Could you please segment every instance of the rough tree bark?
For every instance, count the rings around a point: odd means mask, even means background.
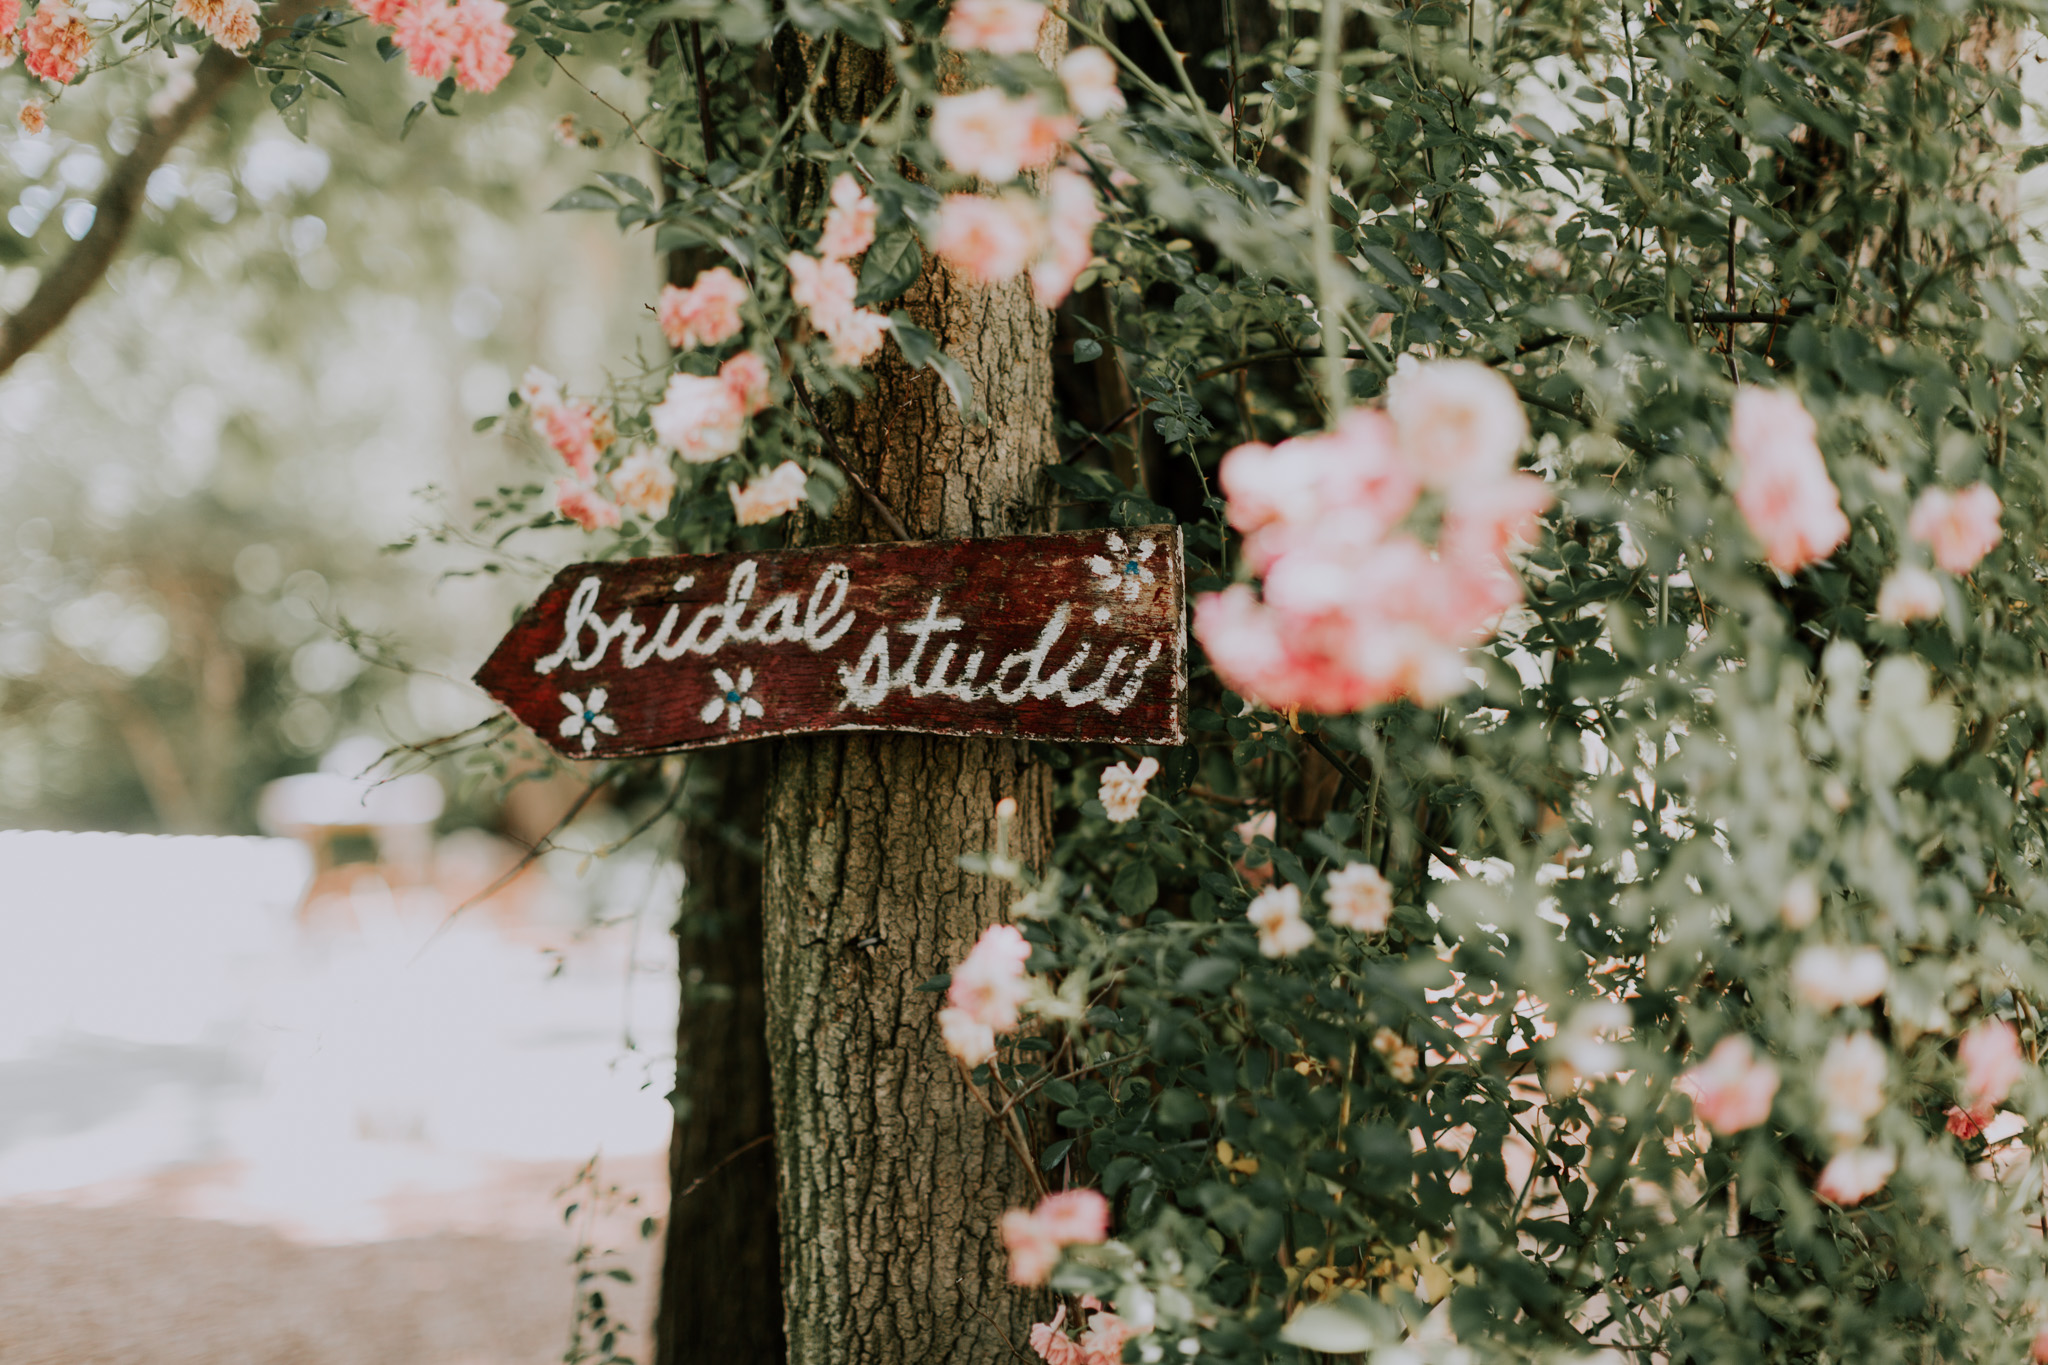
[[[784,1297],[790,1358],[806,1365],[928,1365],[1008,1359],[1043,1303],[1009,1288],[995,1225],[1003,1209],[1030,1200],[1029,1173],[967,1091],[941,1044],[934,1016],[941,999],[915,987],[955,964],[985,927],[1006,917],[1009,889],[958,869],[960,854],[994,847],[997,801],[1017,799],[1011,849],[1036,862],[1049,842],[1050,781],[1021,744],[902,735],[840,735],[776,743],[767,800],[764,900],[768,1026],[780,1158]],[[933,374],[907,370],[891,348],[871,366],[872,391],[860,401],[822,402],[819,414],[835,446],[919,537],[981,536],[1045,528],[1041,470],[1053,461],[1050,315],[1033,304],[1024,281],[993,289],[970,286],[932,261],[902,305],[967,367],[990,425],[966,426]],[[841,43],[819,89],[820,115],[856,123],[889,88],[887,60]],[[889,538],[874,508],[849,495],[828,521],[805,528],[811,543]],[[783,52],[782,77],[791,92],[803,90],[817,54],[792,37]],[[810,211],[822,186],[797,183],[799,208]]]

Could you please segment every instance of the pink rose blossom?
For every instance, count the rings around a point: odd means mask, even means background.
[[[1470,556],[1498,560],[1517,544],[1528,544],[1536,538],[1538,518],[1555,501],[1547,483],[1531,474],[1515,473],[1453,487],[1448,491],[1440,547],[1451,558]]]
[[[42,101],[31,98],[22,104],[17,116],[19,125],[23,131],[31,135],[42,133],[47,126],[45,107]]]
[[[522,380],[518,392],[521,401],[528,406],[535,408],[560,404],[562,400],[560,381],[554,376],[538,366],[530,366]]]
[[[783,515],[803,504],[807,495],[807,474],[799,464],[786,460],[767,473],[755,477],[744,486],[728,484],[729,493],[738,525],[761,524]]]
[[[1066,1314],[1066,1305],[1061,1302],[1051,1323],[1035,1324],[1030,1330],[1029,1343],[1033,1351],[1049,1365],[1087,1365],[1079,1344],[1062,1332]]]
[[[2048,1326],[2044,1326],[2035,1336],[2030,1348],[2030,1357],[2034,1365],[2048,1365]]]
[[[1014,99],[991,87],[936,99],[930,135],[941,154],[952,168],[998,186],[1013,180],[1023,171],[1051,165],[1079,125],[1072,117],[1046,115],[1036,96],[1028,95]]]
[[[21,0],[0,0],[0,60],[10,59],[19,49],[21,37]]]
[[[948,1053],[972,1067],[985,1063],[995,1055],[997,1048],[994,1030],[967,1011],[953,1007],[944,1007],[939,1012],[938,1017],[943,1045]]]
[[[408,54],[408,65],[414,75],[430,78],[439,78],[456,56],[461,33],[455,9],[441,0],[409,0],[396,18],[392,38],[394,46]]]
[[[1003,1215],[999,1229],[1010,1259],[1010,1281],[1023,1286],[1043,1284],[1057,1263],[1063,1246],[1081,1244],[1098,1244],[1107,1238],[1109,1211],[1107,1202],[1098,1191],[1078,1188],[1049,1195],[1033,1210],[1011,1209]]]
[[[1823,1111],[1823,1125],[1840,1146],[1860,1142],[1868,1122],[1884,1107],[1884,1092],[1889,1066],[1885,1050],[1867,1031],[1831,1041],[1817,1071],[1815,1086]]]
[[[1717,1043],[1705,1062],[1684,1074],[1678,1085],[1693,1095],[1695,1114],[1717,1134],[1727,1136],[1756,1126],[1768,1120],[1780,1080],[1778,1069],[1769,1060],[1757,1058],[1748,1038],[1733,1034]]]
[[[650,447],[641,447],[628,456],[610,476],[611,488],[620,506],[651,521],[667,514],[677,483],[676,477],[666,453]]]
[[[1368,863],[1349,863],[1331,874],[1324,894],[1331,923],[1358,933],[1375,934],[1386,931],[1393,909],[1391,887],[1378,868]]]
[[[1818,1195],[1843,1207],[1853,1207],[1883,1188],[1896,1170],[1896,1156],[1888,1150],[1865,1147],[1855,1147],[1837,1154],[1822,1171],[1815,1188]]]
[[[578,401],[537,406],[532,409],[533,425],[580,480],[590,480],[601,451],[598,441],[598,418],[589,404]]]
[[[1140,760],[1135,770],[1122,762],[1106,767],[1102,774],[1097,796],[1111,822],[1121,824],[1134,819],[1139,813],[1149,779],[1159,771],[1160,766],[1156,759],[1147,757]]]
[[[1289,883],[1262,891],[1248,906],[1245,917],[1258,929],[1259,952],[1270,958],[1290,957],[1315,943],[1315,931],[1301,918],[1300,890]]]
[[[1001,55],[1018,55],[1036,51],[1038,34],[1046,12],[1044,6],[1036,0],[955,0],[942,34],[943,42],[957,50],[979,50]]]
[[[1134,1327],[1112,1312],[1102,1311],[1102,1304],[1092,1296],[1084,1296],[1082,1303],[1085,1310],[1089,1310],[1088,1326],[1079,1339],[1083,1365],[1121,1365],[1124,1345],[1130,1338],[1144,1334],[1151,1329]]]
[[[691,463],[707,463],[738,452],[745,432],[746,414],[732,387],[715,377],[679,374],[671,375],[662,401],[648,411],[656,437]]]
[[[32,74],[60,85],[69,83],[89,56],[93,39],[84,21],[65,0],[43,0],[26,25],[22,40],[25,65]]]
[[[1944,598],[1941,582],[1933,574],[1915,565],[1906,564],[1899,567],[1883,581],[1877,600],[1877,611],[1881,620],[1891,624],[1900,624],[1939,616],[1943,608]]]
[[[395,24],[401,12],[406,8],[408,0],[352,0],[354,7],[374,23],[385,25]]]
[[[246,48],[260,36],[261,27],[255,0],[175,0],[174,12],[186,18],[220,45],[238,52]]]
[[[752,416],[765,409],[770,402],[770,376],[767,364],[758,353],[745,351],[734,355],[721,365],[716,377],[732,390],[746,415]]]
[[[1816,944],[1800,950],[1790,965],[1794,994],[1805,1003],[1826,1013],[1848,1004],[1866,1005],[1884,992],[1889,980],[1889,964],[1881,950],[1868,946],[1852,949]]]
[[[1363,540],[1377,539],[1403,521],[1422,491],[1419,479],[1399,453],[1393,424],[1384,412],[1354,408],[1341,417],[1335,430],[1294,438],[1275,446],[1253,443],[1237,447],[1226,456],[1218,472],[1230,524],[1245,536],[1245,553],[1255,572],[1264,573],[1285,549],[1328,517],[1341,520],[1343,534]]]
[[[515,61],[508,50],[516,35],[505,19],[507,7],[503,0],[458,0],[455,10],[457,82],[463,89],[478,93],[494,90],[511,70]]]
[[[854,309],[838,320],[837,324],[826,332],[834,362],[847,366],[858,366],[880,349],[888,333],[888,317],[868,309]]]
[[[2004,1101],[2026,1069],[2016,1032],[2010,1021],[1989,1019],[1965,1033],[1958,1044],[1958,1059],[1964,1071],[1963,1099],[1972,1112],[1994,1109]]]
[[[1097,119],[1122,111],[1126,102],[1118,87],[1117,67],[1112,57],[1100,47],[1084,46],[1072,50],[1059,62],[1058,73],[1065,88],[1070,107],[1084,119]]]
[[[874,200],[862,191],[858,181],[849,173],[843,173],[835,179],[831,191],[831,208],[827,214],[818,245],[818,254],[825,259],[848,259],[866,250],[873,243],[878,207]]]
[[[1102,217],[1092,183],[1081,173],[1061,167],[1052,171],[1048,178],[1044,231],[1045,249],[1031,267],[1034,300],[1042,307],[1055,308],[1070,294],[1076,281],[1093,259],[1093,232]]]
[[[954,970],[946,1001],[998,1032],[1014,1031],[1019,1025],[1021,1008],[1031,995],[1031,985],[1025,968],[1032,949],[1017,929],[1009,925],[994,925],[985,930],[962,963]]]
[[[1909,536],[1931,547],[1937,565],[1953,574],[1967,574],[2002,539],[2000,498],[1981,481],[1952,494],[1940,488],[1927,488],[1916,501],[1908,518]]]
[[[1951,1135],[1966,1141],[1980,1136],[1995,1117],[1996,1109],[1990,1105],[1976,1110],[1967,1110],[1959,1106],[1951,1106],[1946,1112],[1946,1129]]]
[[[1739,469],[1735,501],[1752,531],[1763,544],[1769,564],[1788,574],[1824,558],[1849,537],[1850,527],[1816,442],[1817,426],[1794,391],[1744,386],[1739,387],[1732,406],[1730,444]]]
[[[994,284],[1011,279],[1024,269],[1037,251],[1041,227],[1035,203],[1022,195],[1007,195],[995,198],[966,194],[948,194],[942,202],[932,248],[942,259],[978,284]]]
[[[740,332],[742,325],[740,310],[750,297],[747,285],[723,266],[703,270],[688,289],[665,285],[657,307],[657,318],[666,339],[678,351],[720,344]]]
[[[560,478],[555,483],[556,511],[587,531],[618,528],[622,520],[619,508],[596,493],[594,489],[574,478]]]
[[[1485,364],[1464,360],[1437,360],[1424,365],[1404,355],[1387,387],[1387,412],[1393,423],[1403,452],[1425,484],[1448,490],[1507,475],[1528,436],[1528,423],[1519,397],[1507,380]]]
[[[786,259],[792,299],[806,310],[812,323],[830,344],[834,361],[844,365],[857,365],[880,348],[889,324],[883,315],[853,306],[858,287],[856,277],[843,261],[794,253]]]

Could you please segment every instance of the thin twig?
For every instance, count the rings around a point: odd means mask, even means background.
[[[564,75],[581,90],[620,118],[636,141],[659,160],[668,166],[695,179],[703,180],[702,173],[666,153],[648,141],[633,118],[582,81],[554,53],[548,52],[549,58]]]
[[[792,376],[792,384],[795,393],[811,420],[825,453],[865,499],[895,537],[907,542],[916,540],[890,505],[880,497],[844,457],[825,428],[802,381]]]
[[[671,1197],[672,1208],[688,1197],[729,1164],[742,1155],[762,1145],[773,1141],[774,1134],[769,1132],[750,1140],[723,1157],[702,1175]]]
[[[529,847],[514,866],[481,891],[470,897],[447,914],[421,947],[420,952],[424,953],[459,915],[495,894],[519,876],[526,868],[556,847],[552,842],[553,836],[568,826],[597,794],[612,782],[623,769],[615,766],[588,787],[541,838]]]

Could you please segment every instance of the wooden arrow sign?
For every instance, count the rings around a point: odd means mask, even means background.
[[[1127,530],[648,559],[573,565],[558,575],[475,675],[478,683],[549,744],[572,759],[616,758],[828,730],[889,730],[1174,745],[1184,741],[1185,651],[1183,552],[1177,526]]]

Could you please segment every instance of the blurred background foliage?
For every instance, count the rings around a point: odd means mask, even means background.
[[[305,767],[352,730],[410,741],[460,729],[488,712],[464,680],[524,596],[516,558],[479,577],[460,542],[388,552],[423,529],[469,522],[473,499],[538,478],[545,467],[523,429],[475,431],[534,361],[589,386],[652,325],[636,310],[654,292],[653,266],[604,222],[543,210],[594,164],[642,172],[643,151],[616,145],[617,119],[571,82],[540,83],[531,64],[459,119],[422,118],[400,139],[402,114],[427,88],[362,45],[338,76],[351,98],[319,101],[309,142],[290,136],[253,82],[239,87],[151,179],[144,218],[108,278],[66,326],[0,380],[0,826],[250,832],[261,782]],[[65,92],[42,135],[0,135],[0,309],[18,306],[90,222],[92,192],[135,137],[137,116],[178,89],[180,66],[151,54]],[[11,110],[32,91],[18,65],[0,80],[0,105]],[[406,671],[376,665],[400,638]],[[475,818],[480,806],[458,804],[449,819]]]

